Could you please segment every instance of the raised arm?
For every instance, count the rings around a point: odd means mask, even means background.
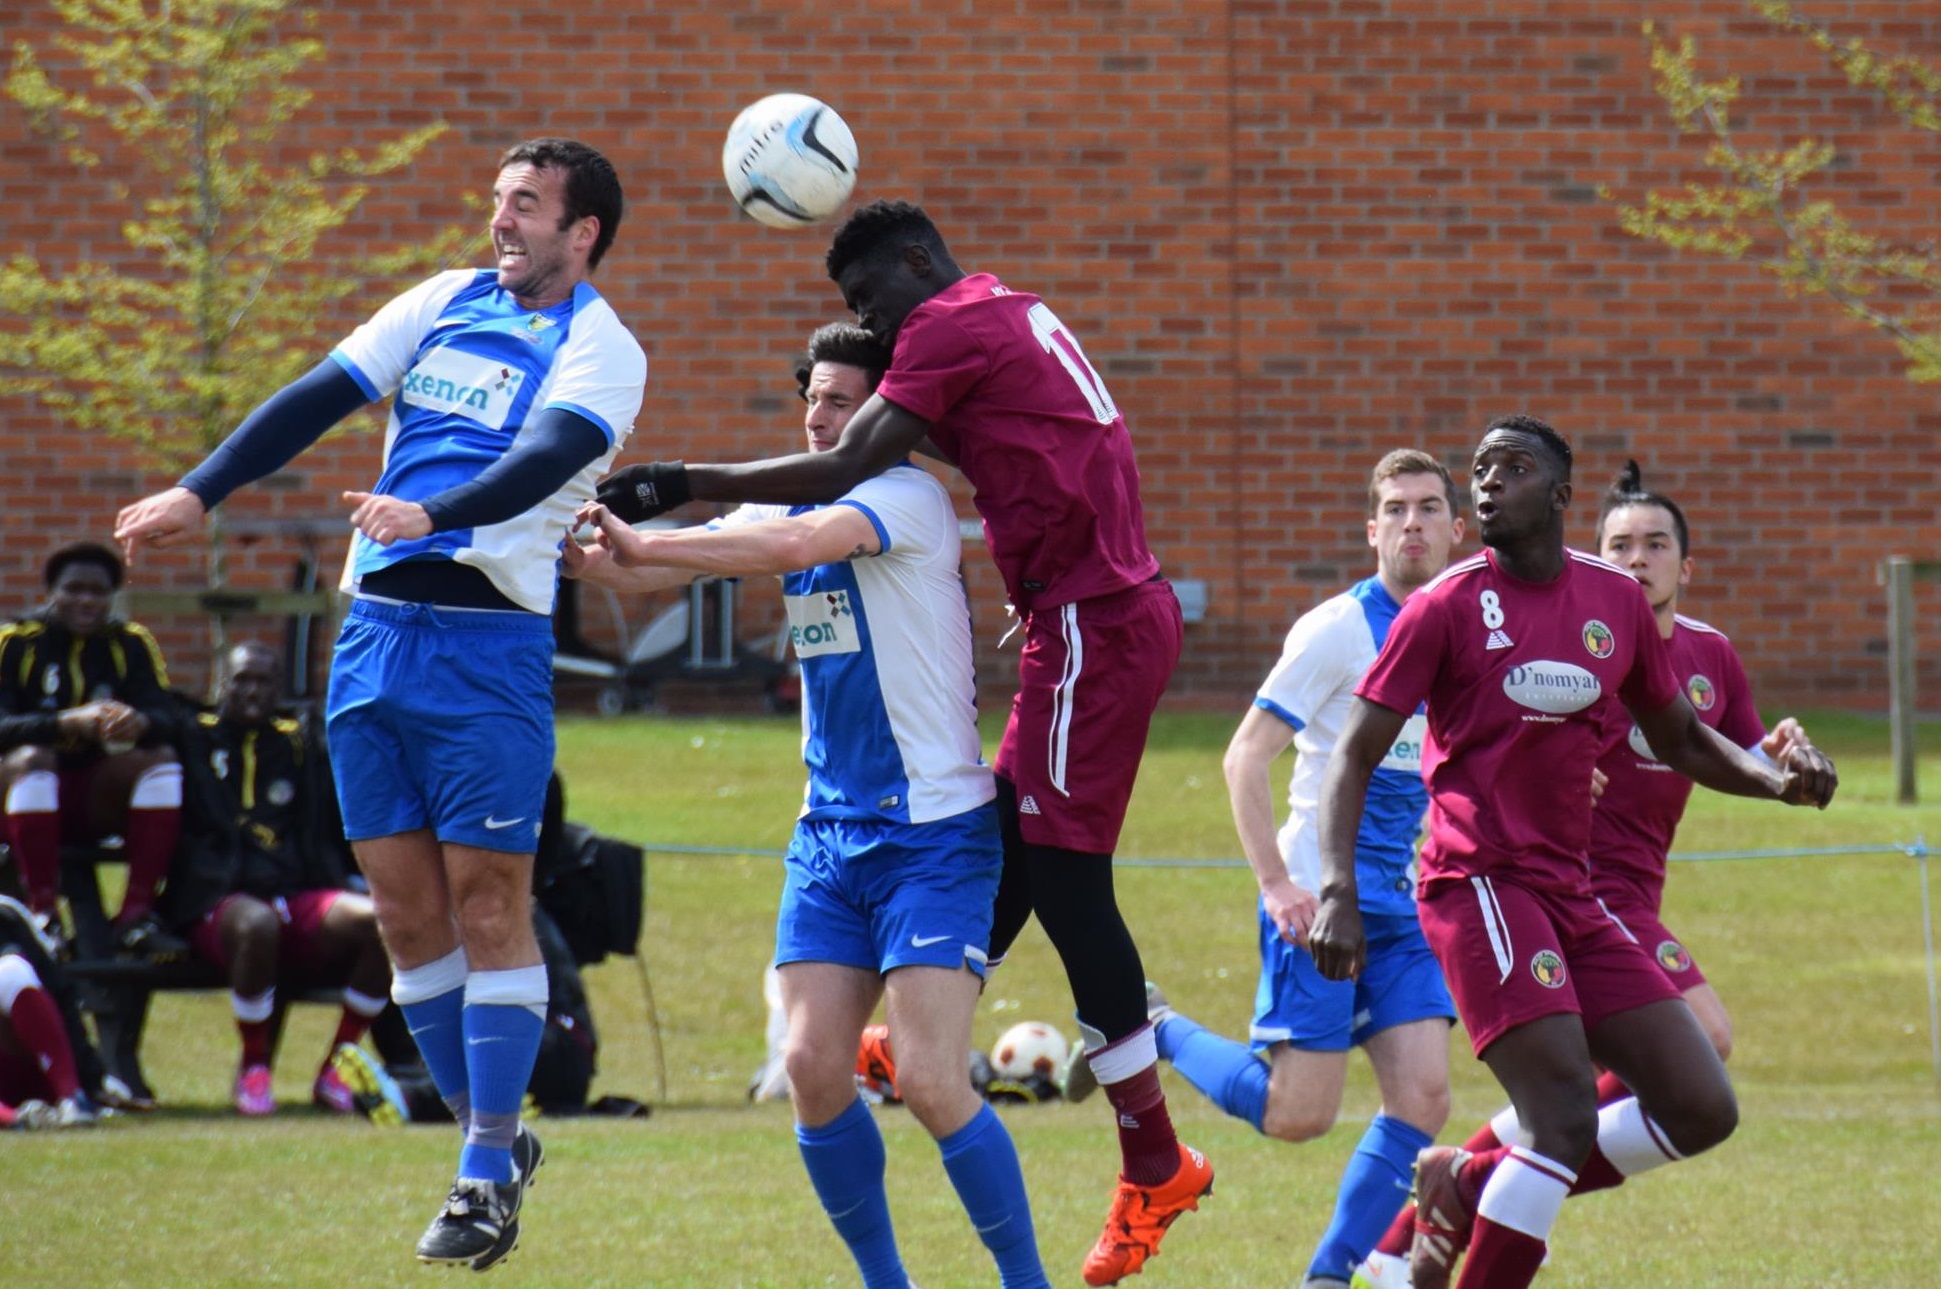
[[[1705,787],[1727,794],[1778,800],[1788,804],[1826,807],[1837,789],[1837,774],[1831,760],[1805,740],[1802,731],[1796,741],[1787,741],[1773,764],[1751,753],[1704,724],[1682,694],[1659,711],[1630,710],[1655,755],[1668,766]]]
[[[881,540],[868,514],[853,505],[836,505],[806,513],[713,530],[700,528],[665,533],[637,532],[597,502],[580,511],[580,521],[596,526],[596,543],[610,553],[612,562],[624,569],[655,567],[726,576],[781,574],[881,553]]]
[[[1319,907],[1308,935],[1308,947],[1322,976],[1334,980],[1355,978],[1364,966],[1366,951],[1358,903],[1359,892],[1355,871],[1355,845],[1370,779],[1402,731],[1408,717],[1357,695],[1322,779],[1318,830],[1322,871]]]
[[[327,358],[256,408],[211,454],[176,486],[125,507],[117,515],[114,536],[131,565],[143,544],[162,549],[179,544],[197,531],[205,515],[237,488],[273,473],[318,440],[326,431],[371,399],[357,381],[333,359]]]
[[[627,524],[638,523],[693,500],[803,505],[831,503],[857,485],[909,456],[928,437],[931,423],[876,394],[871,396],[848,423],[834,448],[739,464],[647,463],[617,471],[599,484],[598,502]]]

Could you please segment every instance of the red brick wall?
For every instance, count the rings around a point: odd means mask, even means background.
[[[1941,415],[1882,340],[1814,301],[1792,301],[1753,268],[1678,257],[1624,237],[1598,185],[1624,198],[1703,174],[1651,95],[1636,6],[1600,0],[1281,0],[1085,0],[856,7],[729,1],[559,5],[343,2],[322,11],[329,56],[293,151],[358,144],[439,117],[455,127],[411,173],[382,184],[340,247],[357,258],[465,214],[458,194],[488,188],[497,149],[535,132],[576,134],[616,158],[631,205],[600,283],[650,351],[650,388],[631,456],[739,457],[793,446],[797,419],[785,370],[807,329],[842,312],[819,267],[823,233],[775,233],[734,215],[718,171],[719,138],[739,105],[779,88],[818,93],[841,108],[863,148],[861,199],[907,195],[931,209],[963,262],[1045,295],[1084,341],[1140,442],[1150,532],[1171,573],[1209,583],[1210,618],[1191,630],[1177,695],[1237,708],[1268,663],[1291,616],[1369,566],[1359,532],[1365,469],[1386,448],[1414,443],[1460,464],[1487,418],[1514,409],[1545,415],[1577,445],[1582,499],[1572,539],[1588,543],[1592,497],[1627,454],[1692,515],[1699,566],[1688,607],[1732,633],[1769,701],[1877,706],[1884,691],[1884,618],[1873,570],[1892,551],[1933,558],[1940,543]],[[1773,36],[1740,0],[1687,1],[1663,13],[1747,78],[1740,119],[1756,140],[1832,135],[1844,158],[1830,189],[1881,226],[1928,234],[1941,139],[1902,130],[1798,43]],[[164,480],[118,444],[73,445],[43,411],[0,401],[0,451],[7,463],[0,609],[32,604],[41,560],[56,543],[105,534],[115,505]],[[10,104],[0,110],[0,182],[9,246],[57,263],[121,256],[116,199],[106,178],[78,179]],[[337,491],[374,476],[376,441],[362,433],[316,450],[272,488],[233,502],[236,515],[333,516]],[[1941,60],[1941,17],[1897,0],[1815,0],[1812,11],[1881,45]],[[973,559],[984,676],[1001,681],[997,579]],[[277,539],[241,551],[238,581],[283,579],[295,547]],[[159,623],[189,680],[202,672],[192,625]],[[196,571],[186,556],[143,567],[141,585],[188,584]],[[8,33],[46,48],[52,16],[37,4]],[[1925,627],[1928,693],[1941,678],[1941,630]]]

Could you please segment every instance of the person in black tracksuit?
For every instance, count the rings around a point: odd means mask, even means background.
[[[357,1107],[329,1059],[340,1045],[358,1043],[387,1003],[392,973],[369,896],[351,890],[351,866],[322,739],[307,720],[278,712],[284,676],[280,656],[261,643],[240,643],[227,654],[214,709],[182,711],[172,723],[187,777],[185,841],[163,906],[172,923],[184,931],[194,953],[227,971],[243,1049],[233,1096],[239,1113],[255,1116],[274,1111],[270,1074],[278,983],[343,988],[343,1014],[313,1085],[313,1102],[328,1110],[349,1114]]]
[[[124,951],[158,957],[180,955],[187,947],[163,931],[152,910],[177,844],[182,778],[175,751],[160,736],[155,723],[168,706],[166,666],[154,637],[143,627],[110,616],[112,598],[124,579],[121,559],[108,547],[82,542],[56,551],[44,568],[49,600],[43,612],[0,628],[0,716],[10,717],[0,772],[8,841],[28,903],[45,932],[60,937],[58,903],[61,846],[121,836],[129,869],[127,890],[115,924],[116,945]]]

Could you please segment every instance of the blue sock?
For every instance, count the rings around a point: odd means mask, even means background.
[[[884,1178],[886,1157],[882,1137],[868,1108],[859,1099],[829,1124],[813,1128],[797,1123],[796,1132],[800,1153],[822,1206],[857,1262],[866,1289],[907,1289],[909,1280],[897,1250],[887,1202]]]
[[[463,1020],[472,1116],[457,1175],[502,1183],[513,1180],[512,1148],[517,1131],[520,1112],[543,1035],[546,998],[546,972],[543,964],[509,970],[473,972],[468,980]]]
[[[395,971],[393,994],[433,1082],[463,1132],[470,1127],[469,1085],[462,1018],[468,969],[462,948],[422,967]]]
[[[999,1117],[986,1104],[963,1128],[938,1142],[945,1168],[979,1236],[991,1252],[999,1269],[1001,1289],[1050,1289],[1050,1283],[1040,1262],[1028,1197],[1014,1143]]]
[[[1256,1131],[1261,1131],[1269,1091],[1270,1075],[1268,1067],[1246,1045],[1212,1033],[1188,1018],[1174,1014],[1155,1028],[1160,1057],[1169,1061],[1182,1076],[1228,1114],[1251,1124]]]
[[[1380,1239],[1409,1195],[1413,1164],[1418,1153],[1433,1143],[1432,1136],[1397,1118],[1378,1114],[1369,1124],[1344,1171],[1332,1220],[1320,1241],[1308,1270],[1309,1277],[1326,1276],[1347,1280]]]

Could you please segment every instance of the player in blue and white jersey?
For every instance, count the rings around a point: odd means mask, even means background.
[[[1404,597],[1442,571],[1464,529],[1447,469],[1426,453],[1404,449],[1383,456],[1371,475],[1367,529],[1378,572],[1301,616],[1228,747],[1224,765],[1237,830],[1260,889],[1259,930],[1262,965],[1249,1046],[1211,1033],[1152,997],[1160,1055],[1222,1108],[1269,1136],[1298,1143],[1329,1130],[1340,1107],[1350,1047],[1365,1049],[1382,1093],[1382,1108],[1361,1138],[1342,1178],[1333,1218],[1308,1266],[1306,1286],[1345,1286],[1407,1192],[1416,1152],[1430,1144],[1448,1116],[1447,1034],[1456,1011],[1417,921],[1414,900],[1414,848],[1427,800],[1420,769],[1426,717],[1412,717],[1373,780],[1355,849],[1361,908],[1369,939],[1368,964],[1358,981],[1325,981],[1303,945],[1317,908],[1321,877],[1317,831],[1320,782],[1363,673],[1375,658]],[[1275,835],[1269,770],[1291,739],[1296,750],[1288,821]]]
[[[646,368],[642,349],[587,280],[613,241],[624,207],[617,175],[602,154],[575,140],[540,138],[515,146],[500,159],[490,225],[496,268],[442,273],[390,301],[308,373],[270,398],[181,483],[122,510],[116,530],[131,559],[142,545],[169,546],[190,539],[207,512],[237,488],[277,470],[365,402],[392,398],[381,475],[371,492],[348,492],[356,597],[333,656],[326,729],[347,833],[369,882],[394,972],[393,994],[466,1138],[449,1199],[416,1248],[420,1260],[486,1269],[517,1243],[521,1199],[540,1152],[517,1116],[543,1030],[548,988],[529,913],[532,862],[554,750],[551,619],[564,529],[625,440],[641,405]]]
[[[948,1175],[1007,1286],[1046,1286],[1021,1170],[1008,1131],[971,1086],[965,1059],[985,965],[1001,858],[994,783],[977,732],[969,610],[961,580],[959,526],[949,494],[931,474],[905,462],[857,485],[828,506],[744,505],[706,528],[640,534],[596,504],[582,512],[598,544],[568,558],[569,570],[618,589],[654,591],[701,575],[781,574],[792,640],[801,668],[806,798],[787,857],[775,952],[788,1028],[785,1051],[801,1153],[816,1192],[871,1289],[903,1289],[909,1282],[889,1223],[882,1138],[854,1083],[858,1040],[879,999],[886,998],[900,1095],[938,1142]],[[827,451],[876,386],[890,356],[858,326],[835,324],[816,331],[801,372],[809,450]]]

